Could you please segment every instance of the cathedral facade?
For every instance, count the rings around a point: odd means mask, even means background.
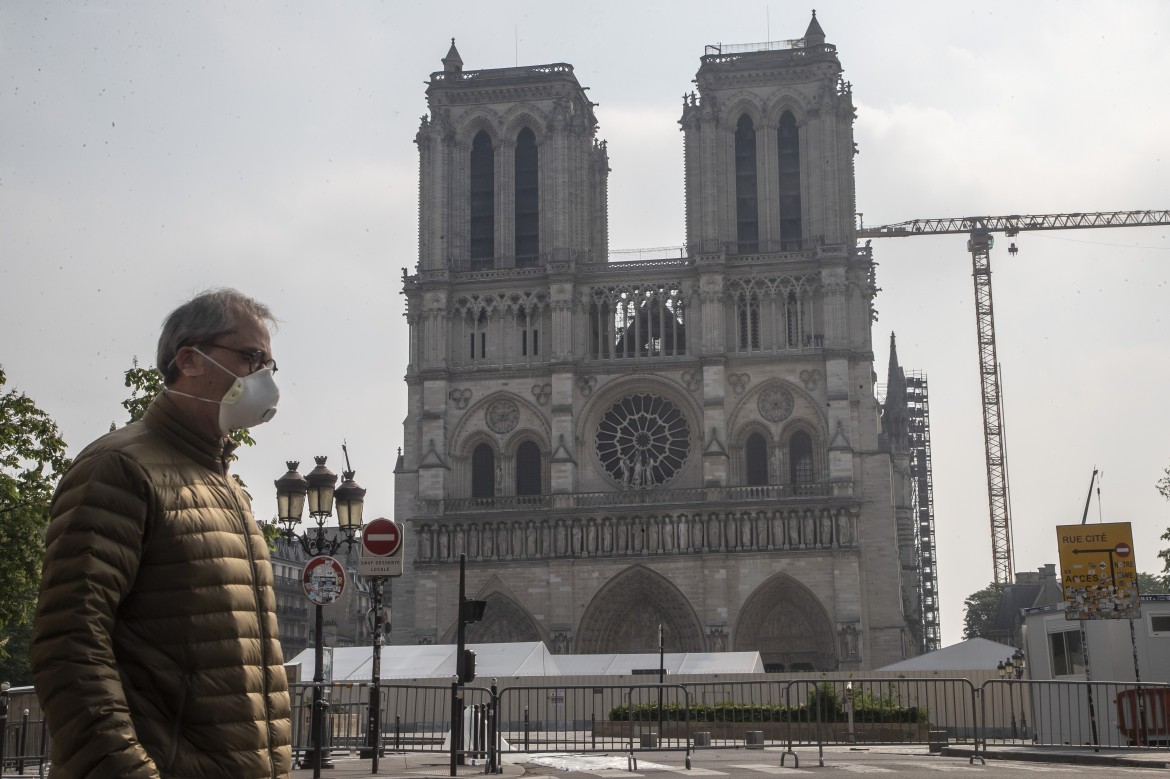
[[[396,469],[396,512],[407,533],[406,569],[394,588],[392,643],[446,643],[455,640],[460,556],[466,557],[467,596],[488,602],[483,620],[468,627],[468,642],[544,641],[553,652],[656,652],[660,625],[666,651],[759,651],[770,671],[872,669],[914,653],[914,554],[904,462],[882,430],[872,353],[874,262],[855,241],[853,102],[836,53],[814,17],[803,39],[771,46],[708,48],[683,107],[686,248],[671,259],[610,263],[607,230],[607,149],[597,136],[594,106],[567,63],[466,71],[454,43],[427,87],[428,109],[416,137],[420,158],[418,266],[404,280],[410,343],[404,447]]]

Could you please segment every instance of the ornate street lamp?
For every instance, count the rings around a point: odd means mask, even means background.
[[[1013,666],[1015,670],[1015,676],[1017,679],[1022,678],[1026,669],[1026,661],[1024,653],[1020,649],[1016,649],[1012,656]]]
[[[278,521],[283,525],[282,536],[291,542],[297,542],[310,559],[322,556],[332,557],[343,544],[352,546],[361,527],[365,490],[354,481],[355,472],[350,469],[346,451],[347,468],[343,473],[343,485],[335,488],[337,476],[327,468],[325,456],[315,456],[316,467],[305,477],[298,472],[299,461],[287,461],[288,472],[274,482],[277,493]],[[306,758],[312,761],[315,779],[319,779],[321,767],[333,767],[323,749],[324,729],[323,660],[323,605],[315,600],[315,647],[312,709],[311,714],[311,748]],[[336,502],[340,533],[326,534],[324,525]],[[308,527],[302,534],[296,533],[306,506],[317,528]]]

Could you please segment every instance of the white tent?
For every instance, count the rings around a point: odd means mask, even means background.
[[[476,675],[479,679],[554,676],[606,676],[631,675],[636,670],[647,675],[647,683],[657,682],[658,653],[619,654],[551,655],[542,642],[467,644],[476,654]],[[382,647],[380,678],[384,680],[450,678],[456,673],[456,645],[394,645]],[[694,653],[665,653],[663,660],[667,675],[692,674],[753,674],[765,672],[759,652],[698,652]],[[326,669],[326,676],[336,682],[359,682],[372,680],[372,646],[359,647],[332,648],[332,674]],[[285,666],[299,666],[298,678],[305,682],[313,678],[315,651],[310,647],[287,662]]]
[[[1012,655],[1016,648],[983,638],[972,638],[950,646],[888,665],[878,670],[906,672],[921,671],[949,671],[996,670],[999,663]]]
[[[649,677],[647,682],[657,682],[657,671],[660,662],[658,653],[557,655],[556,662],[563,674],[576,676],[631,675],[636,671]],[[764,672],[762,660],[758,652],[694,652],[690,653],[665,653],[662,660],[663,667],[668,675],[690,674],[744,674]]]
[[[468,644],[467,648],[476,652],[476,674],[478,678],[559,675],[560,671],[543,643],[539,642],[518,643]],[[453,645],[403,645],[383,646],[381,654],[381,679],[449,678],[455,675],[457,646]],[[368,681],[372,679],[373,647],[340,647],[332,649],[332,681],[337,682]],[[299,680],[311,680],[314,672],[315,650],[309,647],[286,663],[285,666],[299,666]]]

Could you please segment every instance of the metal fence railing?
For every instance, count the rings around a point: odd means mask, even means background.
[[[979,689],[981,737],[985,749],[988,744],[1024,744],[1042,746],[1078,746],[1099,749],[1170,747],[1170,685],[1158,683],[1009,680],[990,680]]]
[[[994,679],[977,686],[965,678],[815,677],[795,679],[616,684],[569,684],[453,687],[446,679],[432,684],[379,684],[381,722],[370,727],[370,684],[328,684],[324,749],[328,752],[367,753],[378,742],[381,752],[449,752],[453,703],[463,708],[464,741],[456,752],[495,766],[497,753],[586,752],[628,752],[632,762],[637,751],[683,751],[689,768],[693,749],[785,747],[783,761],[795,748],[839,744],[969,744],[976,760],[998,745],[1088,747],[1098,751],[1112,749],[1170,750],[1170,685],[1159,683],[1056,681]],[[7,693],[8,716],[0,733],[0,774],[46,775],[49,740],[32,688],[17,688]],[[302,760],[311,748],[312,683],[296,683],[290,687],[294,759]]]

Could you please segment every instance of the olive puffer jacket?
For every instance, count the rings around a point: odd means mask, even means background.
[[[252,517],[248,499],[227,472],[230,442],[206,439],[189,429],[174,402],[164,394],[154,401],[141,421],[105,435],[85,449],[62,479],[53,502],[31,650],[32,672],[52,738],[51,778],[79,777],[277,779],[290,776],[290,707],[275,614],[274,582],[266,541]]]

